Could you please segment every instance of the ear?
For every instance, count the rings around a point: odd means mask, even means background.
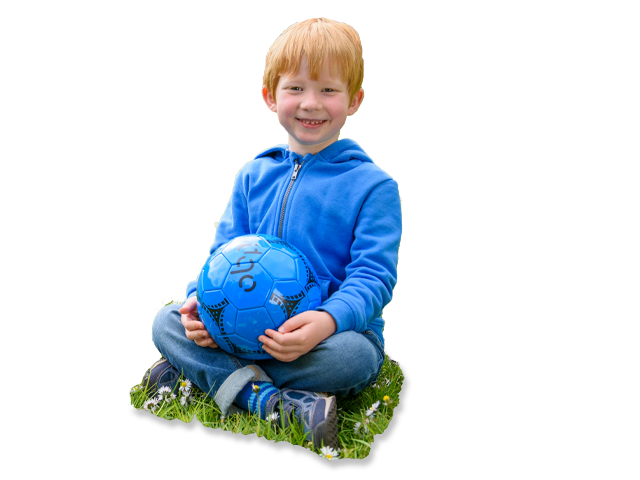
[[[353,115],[359,108],[363,101],[364,97],[364,90],[361,88],[356,94],[349,107],[347,114],[349,116]]]
[[[276,103],[275,101],[267,89],[266,85],[262,87],[262,97],[267,105],[267,108],[272,111],[276,107]]]

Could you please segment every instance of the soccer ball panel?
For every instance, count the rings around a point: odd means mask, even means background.
[[[304,258],[300,257],[295,260],[297,271],[297,280],[304,288],[306,293],[314,298],[321,296],[321,290],[316,278],[316,274]]]
[[[258,360],[263,359],[268,359],[273,358],[261,348],[261,343],[257,341],[253,342],[235,334],[226,336],[220,338],[220,343],[216,342],[222,348],[226,351],[234,355],[247,359],[254,359]]]
[[[260,239],[261,238],[270,244],[273,242],[281,242],[284,241],[280,238],[276,236],[264,234],[259,234]]]
[[[272,249],[266,253],[260,261],[260,265],[264,268],[274,280],[295,280],[297,275],[295,260],[281,250]]]
[[[222,289],[231,302],[239,309],[255,308],[263,306],[272,287],[273,281],[260,264],[249,261],[249,263],[243,263],[232,266],[226,278]]]
[[[205,264],[201,275],[202,287],[202,291],[204,291],[222,288],[225,279],[231,267],[231,265],[227,259],[222,255],[217,255]]]
[[[238,237],[226,244],[222,250],[222,254],[227,258],[232,265],[237,265],[251,261],[258,262],[262,257],[270,248],[268,242],[259,236],[255,235],[246,235],[244,236]]]
[[[237,310],[224,294],[221,290],[206,291],[198,295],[198,301],[197,306],[199,315],[207,330],[212,336],[229,334],[234,332],[236,321]]]
[[[268,302],[265,306],[274,322],[276,328],[292,317],[308,309],[309,302],[301,285],[296,281],[276,281],[270,294]]]
[[[255,340],[268,329],[276,329],[276,328],[271,318],[264,307],[254,309],[240,310],[236,318],[236,324],[235,333],[240,336],[248,340]]]
[[[310,302],[309,309],[313,310],[322,304],[321,292],[319,287],[315,288],[310,288],[307,292],[307,296]]]
[[[279,251],[294,259],[300,257],[301,253],[297,249],[287,242],[277,237],[268,237],[267,239],[269,244],[271,248]]]

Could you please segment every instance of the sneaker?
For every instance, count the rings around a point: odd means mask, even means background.
[[[275,393],[267,402],[266,409],[267,413],[280,412],[280,399],[283,416],[283,424],[285,428],[290,424],[291,417],[295,416],[299,424],[303,426],[303,430],[307,435],[307,439],[313,441],[314,446],[318,449],[325,445],[338,449],[338,428],[337,405],[335,396],[326,397],[316,393],[289,389],[282,389],[279,396]]]
[[[142,388],[146,388],[149,395],[154,395],[158,389],[167,386],[175,393],[176,386],[180,378],[180,373],[176,368],[171,365],[167,359],[163,357],[154,363],[145,373],[142,382]]]

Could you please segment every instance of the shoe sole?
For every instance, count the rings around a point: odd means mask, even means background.
[[[328,397],[325,402],[329,404],[325,406],[325,420],[315,427],[313,434],[313,442],[315,448],[319,449],[323,446],[329,446],[335,449],[338,449],[338,428],[337,405],[335,397]]]

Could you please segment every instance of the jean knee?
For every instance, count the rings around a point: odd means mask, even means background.
[[[179,310],[180,306],[176,304],[171,304],[163,307],[157,314],[154,320],[152,328],[152,340],[156,347],[165,339],[168,337],[168,332],[172,330],[176,329],[178,322],[181,326]]]
[[[350,331],[345,333],[342,337],[343,343],[340,347],[341,354],[336,356],[342,367],[337,369],[345,372],[350,384],[351,388],[348,394],[352,395],[357,393],[376,380],[384,360],[384,355],[381,348],[360,333]]]

